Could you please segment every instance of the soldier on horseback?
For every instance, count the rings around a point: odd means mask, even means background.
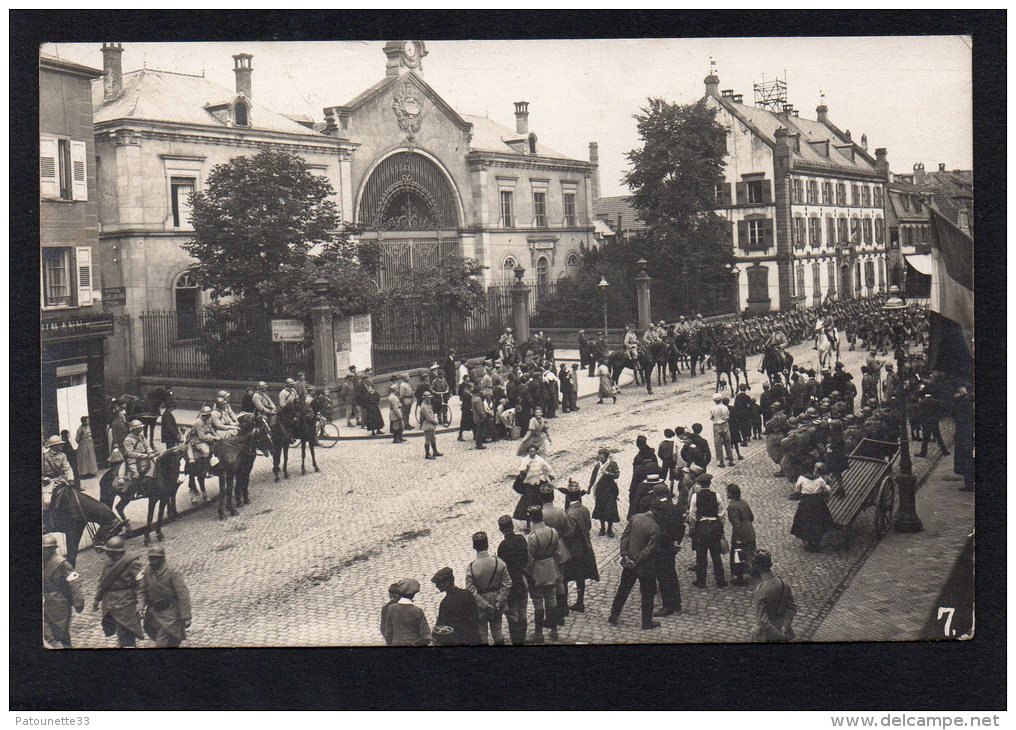
[[[626,326],[626,333],[623,342],[623,346],[629,361],[637,362],[639,342],[633,323]]]
[[[136,483],[143,476],[149,476],[157,453],[144,434],[145,424],[136,419],[130,422],[128,435],[124,440],[124,454],[126,462],[127,476],[130,481]]]
[[[274,426],[277,414],[277,409],[275,405],[267,391],[267,383],[263,381],[259,381],[256,387],[256,391],[252,398],[257,414],[265,417],[270,425]]]
[[[188,447],[187,461],[201,460],[206,462],[210,461],[212,444],[219,439],[215,427],[211,420],[213,410],[207,406],[202,406],[197,419],[192,426],[187,443]]]
[[[227,399],[221,395],[224,391],[220,391],[220,395],[216,398],[216,404],[212,411],[211,418],[211,422],[217,434],[221,437],[235,436],[239,430],[239,424],[228,403]]]

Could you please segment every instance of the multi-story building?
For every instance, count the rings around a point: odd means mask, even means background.
[[[886,149],[878,149],[870,156],[865,136],[855,143],[849,131],[842,131],[830,121],[824,100],[817,108],[817,120],[805,119],[788,103],[777,110],[744,104],[743,96],[730,90],[720,91],[720,81],[713,71],[705,80],[705,103],[717,109],[719,122],[727,129],[724,178],[716,184],[716,211],[727,219],[737,264],[738,306],[758,312],[812,305],[830,298],[847,298],[873,294],[887,289],[885,206],[885,190],[889,175]]]
[[[960,228],[973,236],[973,174],[971,170],[946,170],[946,163],[939,163],[937,171],[926,172],[924,163],[915,163],[912,175],[896,176],[899,180],[911,183],[929,197],[934,207]]]
[[[888,202],[886,213],[890,244],[889,253],[890,283],[903,287],[907,296],[928,296],[930,289],[931,257],[930,252],[930,210],[929,195],[909,182],[902,181],[898,175],[895,180],[888,184]]]
[[[124,73],[121,60],[125,51],[121,44],[105,43],[102,47],[105,76],[94,87],[95,151],[99,198],[98,214],[104,284],[119,291],[119,300],[106,302],[122,324],[108,344],[107,379],[120,391],[134,390],[133,381],[146,370],[142,313],[155,311],[176,313],[168,325],[176,329],[167,339],[171,348],[192,348],[198,310],[207,300],[189,271],[195,262],[182,246],[190,239],[189,195],[202,189],[212,167],[241,155],[254,155],[264,146],[300,154],[314,171],[328,178],[336,192],[334,201],[346,217],[350,216],[349,163],[355,145],[340,137],[324,135],[253,100],[251,55],[234,55],[235,89],[227,89],[198,76],[146,68]]]
[[[99,458],[105,457],[103,405],[104,391],[104,341],[114,329],[113,317],[102,309],[103,284],[98,266],[99,252],[94,140],[91,91],[92,80],[101,76],[103,71],[45,55],[40,55],[40,216],[42,383],[42,423],[45,437],[67,429],[73,438],[83,416],[90,417]]]
[[[363,236],[382,242],[382,288],[390,285],[421,262],[436,260],[446,249],[476,259],[486,266],[487,282],[509,279],[518,264],[527,269],[526,279],[538,284],[552,281],[578,265],[581,247],[593,244],[592,177],[597,161],[575,160],[551,148],[530,127],[528,102],[514,103],[514,130],[485,117],[462,114],[451,107],[423,78],[422,60],[428,53],[422,41],[388,41],[383,49],[387,60],[385,77],[344,105],[325,108],[325,133],[344,136],[357,145],[351,161],[350,191],[354,202],[351,221],[363,227]]]

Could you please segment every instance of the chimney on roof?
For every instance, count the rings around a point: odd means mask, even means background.
[[[825,102],[824,93],[820,93],[820,104],[816,107],[817,121],[824,124],[828,122],[827,113],[828,115],[828,108]]]
[[[868,147],[868,141],[866,135],[867,134],[862,134],[861,141],[861,148],[866,151],[867,151]]]
[[[252,54],[241,53],[233,56],[234,62],[235,86],[237,94],[242,94],[248,99],[252,99],[252,83],[251,79],[252,73]]]
[[[600,171],[598,165],[598,142],[589,142],[589,162],[596,168],[592,171],[591,180],[591,196],[594,201],[600,197]]]
[[[730,98],[732,97],[734,93],[733,89],[729,89],[725,90],[721,90],[721,96],[724,98]]]
[[[852,141],[852,136],[851,132],[848,128],[846,131],[845,129],[845,136],[848,141]]]
[[[890,179],[889,164],[887,158],[887,148],[878,148],[875,150],[876,166],[881,176],[887,181]]]
[[[528,134],[529,130],[528,120],[529,116],[528,109],[528,102],[524,101],[514,102],[516,123],[516,130],[518,134]]]
[[[782,106],[782,110],[785,116],[791,116],[794,108],[792,104],[788,103],[784,103]]]
[[[733,94],[731,98],[732,102],[740,104],[743,103],[743,94]]]
[[[915,163],[913,167],[913,185],[919,186],[923,183],[925,175],[925,168],[923,163]]]
[[[103,42],[102,49],[104,73],[103,80],[103,94],[104,100],[108,101],[119,95],[122,89],[122,58],[123,48],[121,43],[107,43]]]
[[[939,172],[945,172],[946,170],[946,164],[944,163],[939,163]]]
[[[719,85],[720,81],[716,73],[715,62],[710,58],[710,68],[709,75],[704,80],[706,95],[715,97],[719,97]]]

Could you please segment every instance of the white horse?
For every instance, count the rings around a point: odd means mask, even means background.
[[[839,361],[839,332],[834,328],[832,338],[829,337],[828,331],[824,329],[818,332],[816,338],[820,369],[824,370],[829,368],[834,363]]]

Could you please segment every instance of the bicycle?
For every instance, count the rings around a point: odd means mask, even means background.
[[[316,434],[318,445],[324,448],[331,448],[336,444],[339,437],[339,429],[335,424],[326,418],[324,414],[319,413],[316,418]]]

